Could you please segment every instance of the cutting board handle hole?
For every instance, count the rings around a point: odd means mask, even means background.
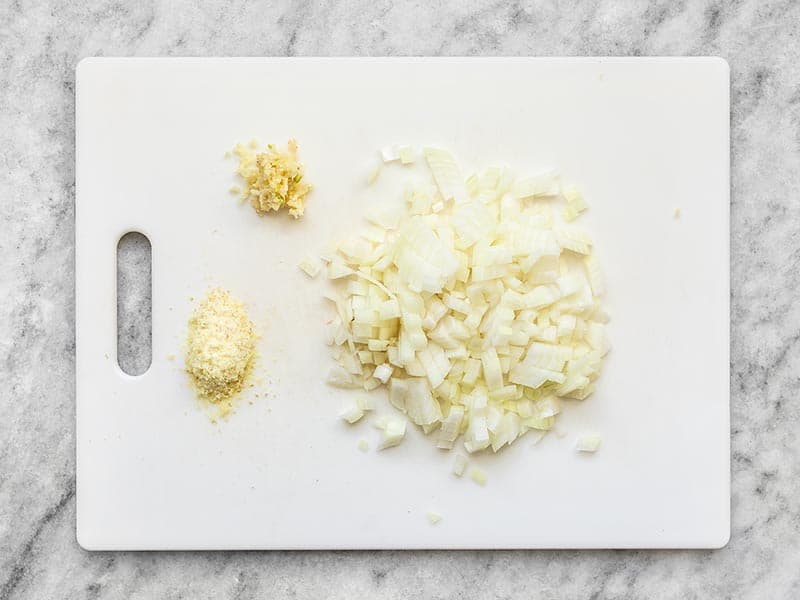
[[[132,231],[121,236],[117,246],[117,359],[119,367],[124,373],[133,376],[142,375],[148,371],[152,361],[152,250],[150,240],[140,232]]]

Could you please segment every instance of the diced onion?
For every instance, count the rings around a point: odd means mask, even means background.
[[[378,380],[385,385],[391,376],[393,370],[390,364],[384,363],[377,366],[372,376]]]
[[[564,219],[567,221],[571,221],[587,209],[587,205],[582,195],[575,186],[571,185],[564,188],[562,192],[566,203],[563,213]]]
[[[437,446],[450,451],[461,436],[466,452],[498,451],[532,431],[539,437],[553,428],[560,411],[559,398],[585,399],[594,391],[609,344],[605,323],[609,320],[599,298],[605,293],[605,283],[589,234],[570,223],[587,208],[582,195],[574,186],[562,187],[558,174],[552,171],[516,180],[511,169],[491,167],[466,178],[450,152],[430,147],[422,149],[433,182],[407,186],[402,203],[376,202],[369,208],[365,232],[341,243],[336,251],[324,253],[328,275],[340,293],[328,294],[337,312],[326,325],[326,337],[338,365],[331,370],[327,382],[338,387],[369,390],[386,384],[390,403],[426,434],[435,433]],[[381,433],[380,449],[399,444],[405,433],[406,419],[385,416],[377,422]],[[413,162],[415,154],[410,146],[389,146],[380,153],[384,161]],[[368,408],[357,401],[343,409],[342,417],[355,423]],[[564,210],[555,212],[552,200],[564,199]],[[459,458],[453,472],[465,470]],[[471,476],[486,479],[475,468]]]
[[[579,437],[576,443],[576,451],[591,453],[595,452],[599,449],[601,442],[601,438],[595,434]]]
[[[367,185],[373,184],[378,178],[380,174],[381,168],[381,164],[376,164],[369,174],[367,178]]]
[[[415,159],[413,147],[405,145],[401,146],[397,149],[397,154],[402,164],[409,164],[413,163]]]
[[[346,388],[358,388],[362,386],[361,382],[343,368],[340,366],[335,366],[330,369],[327,380],[327,383],[335,387]]]
[[[360,395],[356,400],[359,407],[364,411],[370,411],[375,409],[375,404],[373,396],[367,395]]]
[[[312,279],[316,277],[320,271],[321,267],[318,260],[310,256],[305,256],[298,265],[298,266],[302,271]]]
[[[428,520],[432,526],[436,524],[442,520],[442,516],[438,512],[432,511],[427,511],[427,515]]]
[[[456,454],[454,461],[453,460],[452,473],[457,477],[461,477],[464,473],[468,464],[468,459],[464,455],[460,454]]]
[[[364,411],[356,401],[348,400],[342,408],[339,414],[339,417],[351,424],[353,424],[360,420],[364,415]]]
[[[399,150],[397,146],[385,146],[381,151],[381,157],[384,162],[392,162],[400,159]]]
[[[518,180],[512,187],[512,192],[515,197],[521,199],[552,196],[559,196],[560,190],[559,177],[555,171],[548,171],[538,175]]]
[[[475,482],[482,486],[486,485],[487,480],[488,478],[486,472],[481,469],[477,467],[472,467],[470,471],[470,478]]]
[[[375,426],[380,430],[381,434],[380,442],[378,446],[380,450],[396,446],[403,440],[406,430],[406,422],[404,419],[392,416],[385,416],[380,418]]]
[[[444,449],[451,449],[461,430],[461,426],[465,412],[464,407],[455,405],[450,408],[448,416],[442,421],[437,447]]]

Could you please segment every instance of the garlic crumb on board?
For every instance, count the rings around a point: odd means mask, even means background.
[[[232,398],[242,390],[251,372],[255,358],[255,348],[256,334],[243,303],[233,298],[227,290],[214,287],[195,309],[189,321],[185,360],[186,370],[199,398],[216,406],[219,410],[219,416],[226,416],[232,408]]]
[[[240,198],[248,201],[258,214],[265,214],[285,207],[293,218],[299,218],[304,214],[306,197],[312,189],[311,185],[304,181],[305,171],[304,165],[299,161],[296,142],[291,138],[287,144],[287,151],[283,152],[270,143],[265,151],[258,152],[252,140],[249,148],[238,143],[232,151],[240,159],[236,172],[245,181],[245,186]]]
[[[680,207],[677,207],[674,209],[673,216],[676,219],[680,219],[681,215],[681,211],[682,212]]]

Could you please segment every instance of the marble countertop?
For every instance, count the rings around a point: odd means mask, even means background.
[[[0,598],[253,598],[260,597],[393,598],[397,597],[454,598],[581,597],[604,598],[800,598],[800,440],[795,386],[800,382],[800,314],[792,294],[800,276],[800,3],[770,1],[655,3],[583,2],[576,6],[557,0],[527,4],[511,2],[344,2],[208,3],[204,9],[189,1],[3,2],[0,11],[0,411]],[[83,56],[353,55],[720,55],[730,62],[732,78],[732,194],[731,223],[732,337],[732,538],[727,548],[718,551],[123,553],[86,553],[75,543],[74,412],[74,67]]]

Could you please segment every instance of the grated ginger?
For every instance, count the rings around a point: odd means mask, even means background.
[[[242,303],[234,299],[227,290],[216,288],[210,291],[208,295],[194,311],[189,321],[187,345],[185,361],[186,368],[199,397],[219,406],[221,415],[225,415],[232,409],[231,398],[241,390],[252,369],[255,356],[255,343],[256,337],[253,326]]]
[[[312,190],[312,186],[304,181],[304,166],[298,159],[296,142],[291,138],[287,144],[287,152],[280,151],[270,143],[265,152],[257,152],[251,143],[249,148],[241,144],[237,144],[233,151],[240,161],[236,173],[244,179],[246,185],[241,197],[249,202],[259,215],[285,207],[293,218],[298,218],[303,215],[306,196]]]

